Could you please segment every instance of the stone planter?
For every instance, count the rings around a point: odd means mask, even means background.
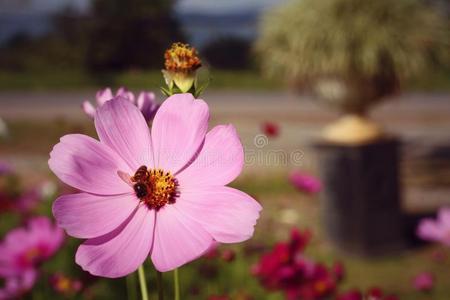
[[[320,142],[315,145],[318,155],[319,170],[324,186],[324,190],[321,196],[321,215],[326,236],[339,250],[359,255],[368,256],[387,254],[404,248],[406,244],[405,224],[401,209],[399,182],[399,141],[393,138],[386,138],[363,145],[337,145],[332,143]]]

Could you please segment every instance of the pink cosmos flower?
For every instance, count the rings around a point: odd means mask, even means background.
[[[422,239],[441,243],[447,246],[450,246],[450,208],[444,207],[439,210],[438,214],[437,219],[426,218],[420,221],[419,225],[417,229],[417,235]]]
[[[136,99],[134,94],[123,87],[120,87],[116,93],[116,97],[119,96],[128,100],[139,108],[147,121],[151,121],[153,119],[156,112],[159,107],[155,100],[155,96],[153,92],[142,91]],[[110,88],[106,88],[97,92],[96,97],[97,107],[101,107],[105,103],[110,100],[114,98],[114,96]],[[84,111],[89,117],[94,118],[96,110],[96,108],[87,100],[83,102],[82,107]]]
[[[3,287],[0,287],[0,300],[16,299],[20,297],[26,293],[31,290],[35,283],[37,278],[37,273],[33,270],[28,270],[20,275],[7,277],[4,281],[5,283]]]
[[[28,221],[28,226],[14,229],[8,233],[0,245],[0,276],[5,277],[13,277],[22,276],[25,272],[33,271],[38,264],[50,258],[60,247],[64,238],[64,234],[62,230],[53,225],[48,217],[34,217]]]
[[[73,134],[64,136],[50,154],[49,167],[62,181],[82,191],[81,193],[61,196],[53,204],[53,213],[58,223],[69,235],[87,240],[77,249],[76,262],[85,270],[94,275],[114,278],[124,276],[136,270],[149,255],[158,271],[170,271],[201,256],[216,242],[233,243],[249,239],[253,234],[256,221],[262,208],[253,198],[238,190],[225,186],[239,175],[243,167],[244,153],[236,131],[232,125],[218,125],[207,133],[209,110],[204,100],[195,100],[191,94],[178,94],[168,98],[161,106],[154,118],[151,132],[138,108],[122,97],[117,97],[101,106],[95,114],[95,125],[100,142],[85,135]]]
[[[314,194],[320,191],[322,186],[321,187],[321,182],[316,178],[310,175],[305,174],[299,171],[295,170],[290,173],[289,177],[289,181],[299,190],[310,194]]]
[[[412,281],[413,287],[417,290],[426,292],[432,290],[434,286],[434,277],[432,273],[426,272],[422,272],[415,276]]]

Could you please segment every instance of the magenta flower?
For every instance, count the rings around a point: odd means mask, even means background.
[[[443,207],[439,210],[438,214],[437,219],[426,218],[420,221],[419,225],[417,229],[417,235],[422,239],[441,243],[447,246],[450,246],[450,208]]]
[[[363,296],[361,292],[358,290],[354,289],[340,294],[337,296],[336,296],[335,300],[363,300]]]
[[[294,228],[291,232],[290,240],[286,242],[280,242],[275,245],[271,251],[263,255],[258,262],[252,269],[252,273],[256,276],[264,287],[269,290],[280,290],[284,292],[287,299],[323,299],[334,292],[336,288],[337,280],[332,272],[323,265],[308,259],[302,254],[311,237],[311,233],[307,231],[300,232]]]
[[[159,107],[155,100],[155,96],[153,92],[142,91],[136,99],[134,94],[123,87],[120,87],[116,93],[116,97],[119,96],[128,100],[139,108],[147,121],[151,121]],[[110,100],[114,98],[114,96],[110,88],[106,88],[97,92],[96,97],[97,107],[101,107],[105,103]],[[96,110],[96,108],[87,100],[83,102],[82,107],[84,111],[89,117],[94,118]]]
[[[21,276],[25,273],[34,270],[37,265],[53,256],[60,247],[64,238],[64,234],[62,230],[53,225],[47,217],[34,217],[28,221],[28,226],[14,229],[8,233],[0,245],[0,276],[5,277],[14,277]]]
[[[427,292],[433,289],[434,285],[434,277],[432,273],[426,272],[422,272],[414,277],[412,281],[413,286],[416,290],[421,291]]]
[[[169,271],[197,258],[206,252],[215,242],[232,243],[244,241],[252,237],[261,206],[248,195],[238,190],[225,186],[239,175],[243,167],[244,151],[233,125],[219,125],[207,133],[209,110],[204,100],[195,100],[191,94],[178,94],[167,98],[156,114],[150,131],[141,112],[125,98],[117,97],[101,106],[95,114],[95,125],[100,141],[81,134],[65,135],[50,154],[49,167],[62,181],[82,191],[82,193],[60,196],[53,205],[53,211],[58,223],[69,235],[87,240],[77,249],[76,262],[85,270],[94,275],[114,278],[124,276],[136,270],[149,255],[158,271]]]
[[[37,272],[33,270],[29,270],[19,275],[7,277],[4,280],[4,286],[0,288],[0,300],[16,299],[19,298],[32,289],[37,279]]]
[[[345,268],[342,262],[336,261],[331,268],[331,270],[337,282],[339,282],[343,280],[345,275]]]
[[[320,181],[316,178],[310,175],[305,174],[299,171],[295,170],[290,173],[289,177],[289,181],[299,190],[310,194],[314,194],[320,191],[322,186]]]
[[[42,198],[41,189],[39,188],[33,188],[25,192],[17,198],[15,200],[13,204],[13,208],[17,211],[23,214],[29,213],[31,211],[36,208],[39,203],[41,202]]]

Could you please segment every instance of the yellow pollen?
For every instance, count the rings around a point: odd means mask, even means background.
[[[165,66],[166,70],[175,72],[189,73],[193,72],[198,69],[201,65],[201,61],[195,48],[191,47],[187,44],[179,43],[174,43],[170,48],[166,50],[165,55]]]
[[[158,209],[167,204],[173,203],[178,195],[177,189],[178,185],[177,181],[173,175],[169,172],[165,172],[159,169],[152,169],[148,170],[145,166],[141,166],[136,172],[134,176],[131,179],[134,184],[134,189],[138,198],[150,208],[154,209]]]
[[[70,291],[71,285],[71,281],[67,278],[63,277],[65,278],[60,278],[57,282],[56,286],[59,291],[63,292]]]

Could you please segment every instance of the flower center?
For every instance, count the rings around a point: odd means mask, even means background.
[[[201,67],[201,62],[198,56],[197,52],[195,48],[191,47],[187,44],[179,43],[174,43],[170,49],[166,50],[165,55],[165,66],[166,70],[176,72],[189,73],[194,71]]]
[[[130,179],[134,183],[133,187],[137,197],[151,209],[158,209],[164,206],[164,205],[174,203],[178,193],[177,189],[178,183],[174,176],[169,172],[165,172],[160,169],[149,169],[145,166],[141,166],[136,172],[134,176]]]
[[[28,249],[24,252],[18,257],[18,264],[23,267],[27,267],[31,266],[36,263],[40,263],[39,262],[43,254],[42,250],[39,247],[35,246],[37,247],[32,247]]]

